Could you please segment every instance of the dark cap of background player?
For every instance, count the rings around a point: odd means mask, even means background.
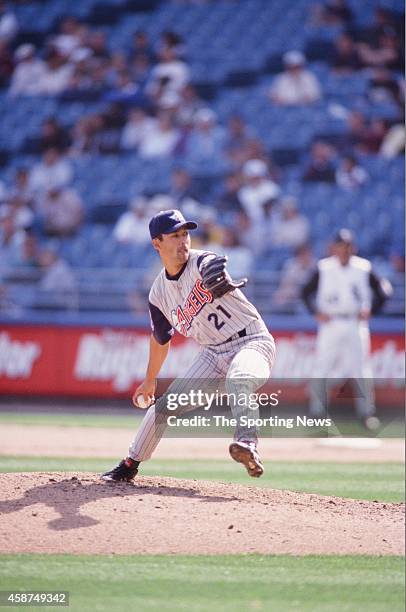
[[[337,243],[354,244],[354,238],[353,234],[350,229],[342,228],[337,233],[334,239],[334,242]]]
[[[162,234],[169,234],[175,232],[183,227],[190,230],[197,229],[198,226],[196,222],[186,220],[180,211],[175,209],[176,210],[166,210],[158,212],[151,220],[149,224],[149,228],[151,239],[155,239]]]

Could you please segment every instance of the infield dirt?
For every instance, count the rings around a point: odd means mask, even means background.
[[[6,473],[0,475],[0,513],[2,517],[0,529],[0,553],[18,552],[107,554],[156,553],[191,554],[256,553],[304,555],[309,554],[356,554],[401,555],[404,549],[404,504],[363,501],[213,482],[153,477],[137,477],[135,483],[102,483],[96,474],[26,473]]]
[[[73,457],[106,457],[119,458],[125,453],[134,434],[131,430],[123,428],[91,427],[73,427],[34,425],[26,425],[2,423],[0,430],[0,455],[8,456]],[[377,439],[371,441],[376,443],[376,447],[344,448],[334,445],[334,439],[326,440],[314,438],[261,438],[259,446],[262,460],[277,461],[290,461],[294,460],[345,463],[359,462],[370,463],[404,462],[405,452],[405,444],[403,439]],[[154,458],[187,459],[229,459],[228,448],[229,440],[218,438],[208,438],[201,441],[191,438],[163,438],[154,453]]]

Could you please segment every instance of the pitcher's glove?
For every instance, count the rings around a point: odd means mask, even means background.
[[[227,256],[215,256],[202,265],[201,270],[202,279],[205,286],[210,292],[215,300],[234,290],[245,286],[248,279],[244,278],[238,281],[233,281],[226,268]]]

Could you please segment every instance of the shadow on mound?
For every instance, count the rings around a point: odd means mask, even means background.
[[[70,530],[97,525],[100,521],[81,513],[81,506],[102,499],[117,497],[136,497],[144,494],[170,497],[183,497],[196,499],[205,502],[231,502],[236,500],[235,495],[230,497],[206,495],[199,492],[192,488],[164,484],[158,481],[153,486],[134,483],[108,483],[98,480],[97,476],[90,478],[79,478],[75,476],[68,479],[59,480],[57,474],[46,484],[33,487],[27,490],[22,497],[15,499],[0,501],[0,514],[9,514],[30,506],[41,503],[58,512],[61,516],[48,522],[48,528],[55,530]]]

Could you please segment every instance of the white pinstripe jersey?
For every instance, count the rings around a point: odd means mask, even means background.
[[[247,299],[239,289],[230,292],[221,298],[213,300],[211,293],[203,286],[200,270],[201,264],[205,258],[215,255],[206,251],[191,249],[188,260],[179,273],[171,278],[163,268],[155,280],[150,291],[149,298],[151,325],[155,339],[161,344],[167,343],[171,338],[175,329],[184,336],[191,337],[200,345],[217,345],[222,343],[238,332],[244,329],[252,322],[262,320],[257,310]]]

